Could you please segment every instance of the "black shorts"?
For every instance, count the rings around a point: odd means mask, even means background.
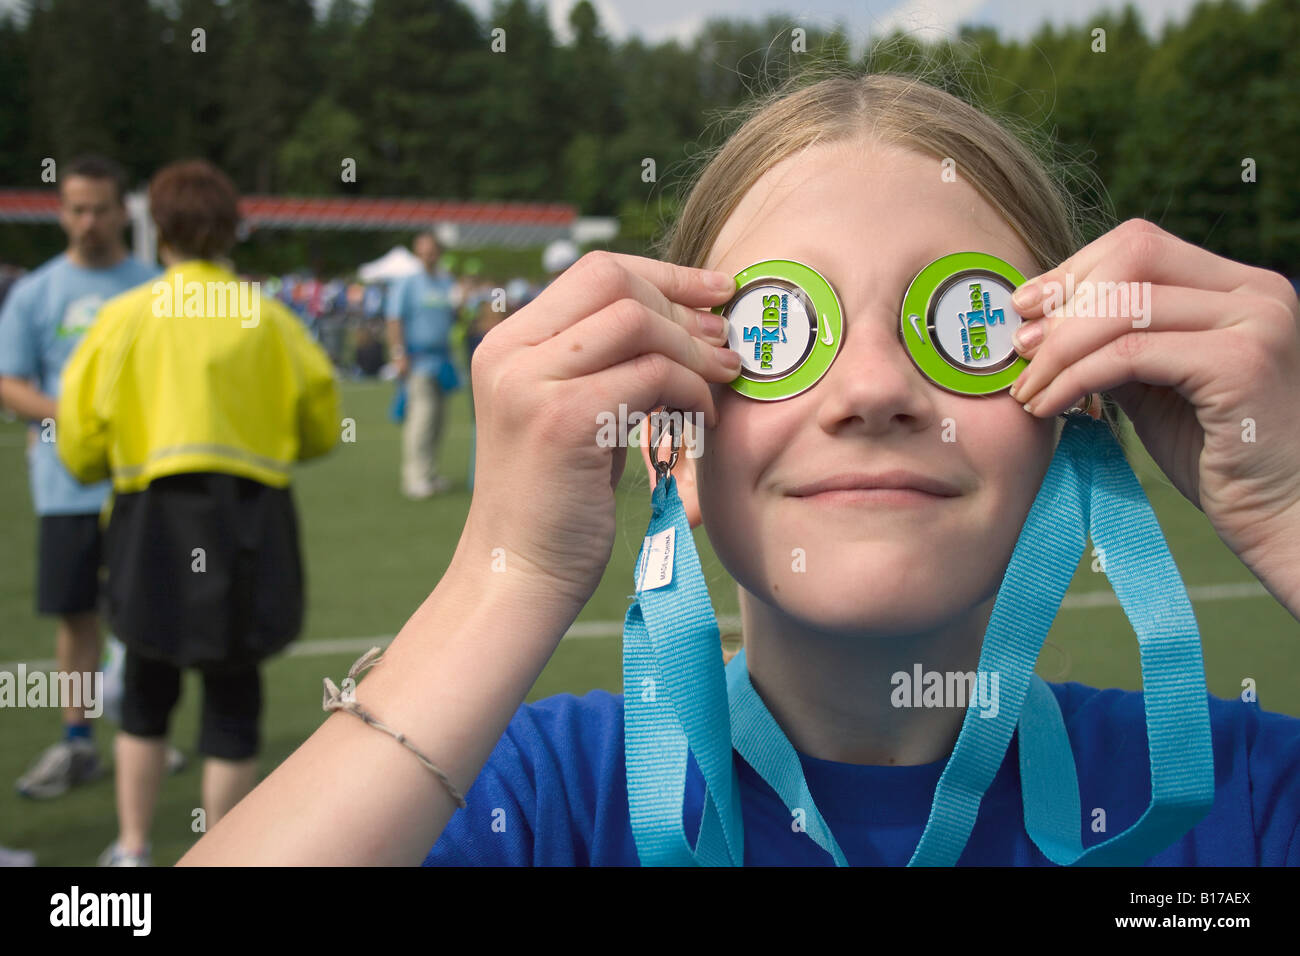
[[[37,612],[41,614],[68,615],[96,611],[98,606],[103,536],[99,528],[99,514],[40,515],[38,533]]]
[[[221,671],[203,671],[203,692],[198,749],[201,755],[230,760],[243,760],[256,756],[260,748],[259,722],[262,706],[262,688],[257,665],[240,669]],[[144,738],[167,738],[171,714],[180,696],[182,671],[173,665],[143,657],[128,648],[124,657],[121,729],[127,734]]]

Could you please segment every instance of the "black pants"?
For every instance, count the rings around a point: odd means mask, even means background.
[[[262,706],[262,688],[258,667],[253,665],[236,670],[203,670],[203,699],[198,749],[202,755],[231,760],[242,760],[255,756],[260,750],[260,718]],[[121,730],[131,735],[146,738],[163,738],[167,736],[170,716],[181,694],[181,669],[165,662],[141,656],[128,648],[125,655]]]

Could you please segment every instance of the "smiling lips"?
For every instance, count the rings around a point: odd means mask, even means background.
[[[790,497],[809,498],[816,497],[824,501],[909,503],[956,497],[961,493],[957,488],[941,480],[907,470],[893,470],[879,473],[844,473],[833,475],[818,481],[797,486],[786,492]]]

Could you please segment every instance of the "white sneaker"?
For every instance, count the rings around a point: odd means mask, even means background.
[[[115,841],[98,857],[98,866],[103,867],[147,867],[151,865],[148,846],[141,854],[130,854],[123,851],[119,843]]]
[[[448,491],[453,487],[453,483],[447,478],[443,476],[438,476],[428,481],[404,487],[404,495],[410,500],[423,500]]]
[[[15,850],[0,846],[0,867],[35,867],[35,852]]]
[[[165,767],[168,773],[173,775],[182,771],[187,766],[187,760],[183,753],[177,748],[169,744],[167,748]]]
[[[16,788],[19,794],[30,799],[51,799],[63,795],[70,787],[96,780],[103,774],[103,768],[93,742],[84,738],[61,741],[47,748],[38,758],[29,771],[17,781]]]

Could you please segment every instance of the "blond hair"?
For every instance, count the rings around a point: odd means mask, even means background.
[[[851,142],[864,138],[954,161],[959,174],[1002,216],[1030,250],[1041,272],[1057,264],[1079,247],[1080,237],[1068,193],[1029,149],[999,121],[961,99],[912,75],[879,74],[833,75],[809,83],[807,75],[793,77],[779,89],[760,96],[738,111],[743,123],[707,160],[691,187],[679,217],[656,244],[656,257],[681,265],[702,268],[721,229],[747,192],[767,171],[785,159],[816,144]]]

